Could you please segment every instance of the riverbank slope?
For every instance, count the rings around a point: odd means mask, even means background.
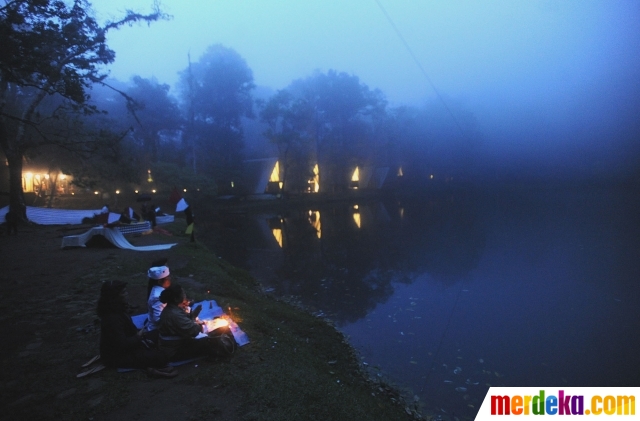
[[[178,242],[177,247],[161,252],[136,252],[97,244],[93,247],[61,250],[62,236],[83,233],[87,226],[22,226],[17,236],[0,235],[0,361],[3,378],[0,390],[1,419],[30,419],[101,420],[124,419],[149,420],[165,419],[188,420],[213,418],[223,420],[405,420],[419,417],[414,406],[402,402],[394,390],[364,376],[357,358],[340,333],[328,323],[265,294],[247,273],[229,265],[199,243],[192,243],[183,234],[185,221],[179,220],[167,228],[169,233],[158,232],[130,239],[134,246]],[[179,367],[179,375],[173,379],[148,378],[143,372],[120,373],[105,370],[83,378],[75,378],[82,364],[98,353],[99,323],[94,313],[101,281],[117,278],[128,282],[130,300],[137,314],[145,311],[146,269],[152,260],[168,257],[174,281],[183,285],[191,298],[216,300],[240,325],[252,341],[229,359],[213,361],[205,360]]]

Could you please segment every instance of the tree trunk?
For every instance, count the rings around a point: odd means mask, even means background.
[[[23,158],[22,154],[13,150],[6,150],[5,152],[9,166],[9,188],[10,210],[16,212],[20,215],[21,219],[27,220],[24,196],[22,185],[22,170]]]

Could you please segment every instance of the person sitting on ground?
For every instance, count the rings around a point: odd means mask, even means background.
[[[107,224],[108,222],[110,210],[109,205],[105,204],[99,213],[94,213],[94,217],[93,218],[95,223],[98,224]]]
[[[147,332],[157,331],[160,318],[162,312],[166,305],[160,301],[160,296],[163,291],[171,285],[171,281],[169,268],[163,265],[151,267],[148,271],[148,321],[146,327]]]
[[[161,377],[176,377],[177,371],[172,367],[168,366],[168,358],[156,347],[151,343],[143,338],[143,330],[138,331],[131,318],[125,311],[128,307],[127,298],[126,282],[116,281],[106,281],[102,285],[97,307],[97,314],[101,321],[100,346],[100,358],[105,366],[116,368],[145,368],[148,374]]]
[[[178,361],[203,356],[230,355],[235,351],[237,345],[229,332],[228,325],[210,333],[210,327],[214,328],[213,324],[194,319],[190,315],[185,309],[190,304],[181,285],[173,284],[161,293],[160,300],[167,305],[160,316],[159,335],[159,347],[171,361]],[[197,339],[195,338],[201,333],[210,334]]]

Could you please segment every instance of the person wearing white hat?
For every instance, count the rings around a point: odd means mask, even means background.
[[[149,286],[150,288],[148,298],[148,322],[146,326],[147,331],[157,331],[160,316],[166,304],[160,303],[160,294],[171,285],[171,281],[169,268],[166,266],[155,266],[148,269]]]

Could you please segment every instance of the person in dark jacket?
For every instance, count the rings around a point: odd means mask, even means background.
[[[229,331],[228,326],[213,330],[216,325],[212,322],[205,322],[192,318],[187,309],[189,305],[185,292],[179,284],[173,284],[160,293],[160,302],[167,304],[160,316],[159,331],[159,347],[171,361],[178,361],[201,356],[219,356],[232,354],[237,346]]]
[[[103,364],[108,367],[123,368],[145,368],[148,374],[163,377],[174,377],[178,372],[168,365],[168,358],[150,342],[143,338],[143,330],[139,331],[126,311],[128,307],[127,299],[126,282],[116,281],[107,281],[102,284],[100,296],[97,308],[97,314],[101,320],[100,349],[100,358]]]

